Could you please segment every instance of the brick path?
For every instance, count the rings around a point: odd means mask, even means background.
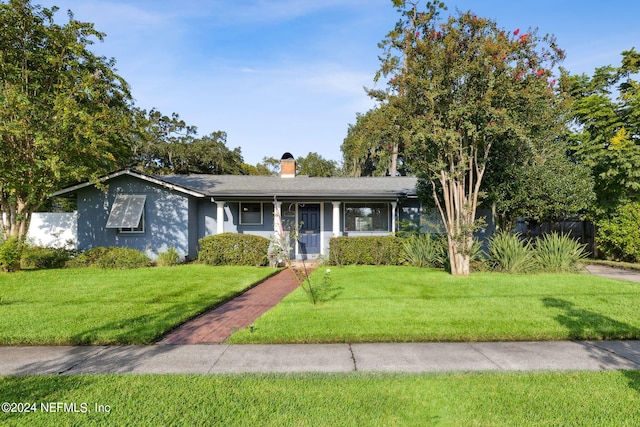
[[[286,269],[275,275],[230,301],[189,321],[163,337],[157,344],[191,344],[222,343],[233,333],[238,330],[250,326],[259,317],[277,304],[286,296],[299,286],[290,269]]]

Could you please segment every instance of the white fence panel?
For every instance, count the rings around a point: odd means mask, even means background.
[[[77,225],[78,219],[77,212],[69,213],[49,213],[39,212],[33,213],[27,239],[30,243],[41,246],[74,249],[77,245]]]

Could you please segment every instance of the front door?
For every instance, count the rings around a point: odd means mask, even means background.
[[[320,204],[300,204],[298,208],[298,215],[300,227],[299,246],[299,253],[306,259],[310,255],[320,253]]]

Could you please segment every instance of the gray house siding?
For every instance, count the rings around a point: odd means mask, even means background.
[[[198,201],[198,238],[210,235],[215,234],[217,229],[217,218],[216,205],[208,199],[203,199]]]
[[[197,251],[199,235],[199,224],[198,220],[200,216],[199,212],[200,208],[200,204],[198,200],[192,197],[188,197],[188,211],[189,215],[187,224],[188,228],[188,247],[187,258],[192,259],[197,258]]]
[[[78,248],[84,250],[101,246],[116,246],[133,248],[144,252],[153,258],[160,252],[174,246],[182,256],[190,258],[194,256],[197,242],[197,203],[189,197],[131,177],[122,176],[113,179],[108,183],[106,194],[94,187],[86,187],[78,191]],[[146,195],[144,210],[144,232],[124,233],[116,229],[105,228],[116,195]]]

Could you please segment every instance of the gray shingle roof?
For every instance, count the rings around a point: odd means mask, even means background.
[[[278,176],[217,175],[216,175],[157,175],[153,178],[205,194],[210,197],[225,198],[270,198],[274,196],[285,197],[324,199],[331,198],[342,199],[346,198],[393,199],[400,197],[416,197],[416,190],[417,178],[411,177],[359,177],[355,178],[341,177],[326,178],[298,176],[294,178],[282,178]]]
[[[280,197],[313,200],[376,199],[383,200],[393,200],[406,197],[416,197],[417,177],[333,177],[327,178],[299,176],[291,178],[282,178],[278,176],[216,175],[151,175],[129,169],[125,169],[100,178],[101,183],[122,176],[131,176],[198,197],[211,197],[223,200],[244,199],[271,199],[275,196]],[[84,182],[55,192],[51,196],[61,196],[71,194],[82,188],[93,186],[94,182]]]

